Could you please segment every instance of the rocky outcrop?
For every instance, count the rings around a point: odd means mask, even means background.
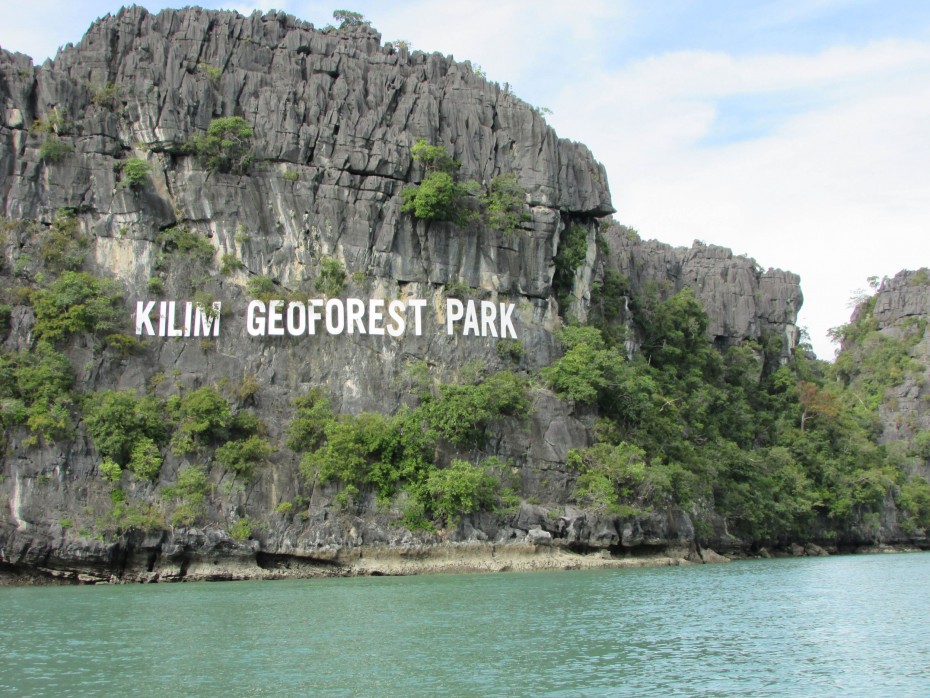
[[[891,388],[879,411],[883,429],[881,438],[884,443],[899,442],[912,445],[919,434],[930,432],[930,334],[925,330],[930,322],[930,270],[924,268],[914,271],[901,271],[892,278],[884,278],[876,292],[873,305],[868,307],[876,328],[882,335],[902,341],[907,347],[907,352],[913,361],[898,383]],[[930,454],[924,455],[919,448],[924,474],[930,476]],[[859,319],[866,308],[861,305],[853,316],[853,322]]]
[[[754,259],[735,255],[727,248],[695,241],[691,248],[675,247],[653,240],[644,241],[633,231],[621,225],[613,225],[603,233],[607,251],[603,263],[604,268],[619,273],[627,280],[632,294],[642,294],[650,287],[662,297],[690,287],[708,315],[707,338],[720,348],[736,345],[745,340],[757,340],[767,334],[781,338],[783,355],[787,357],[798,342],[797,315],[803,302],[799,275],[776,269],[763,270]]]
[[[293,397],[321,385],[338,413],[385,412],[416,402],[416,381],[451,382],[474,364],[532,372],[550,363],[559,351],[554,332],[562,325],[552,287],[559,241],[570,224],[588,230],[588,253],[575,278],[580,317],[597,271],[596,222],[613,212],[605,171],[585,146],[558,138],[535,109],[452,58],[393,47],[368,25],[322,30],[282,13],[242,15],[194,8],[153,14],[135,6],[96,22],[81,41],[37,68],[26,56],[0,51],[0,203],[9,222],[2,261],[12,307],[4,346],[12,351],[32,346],[35,317],[29,305],[16,300],[16,286],[40,283],[33,258],[42,252],[34,230],[47,230],[63,210],[74,217],[86,268],[122,284],[128,328],[137,299],[222,300],[222,334],[207,339],[151,337],[130,357],[80,337],[66,347],[78,390],[148,389],[161,396],[206,385],[252,385],[239,399],[259,416],[268,439],[282,445]],[[208,577],[211,564],[268,569],[294,565],[312,575],[365,549],[415,550],[448,544],[512,545],[622,554],[636,549],[687,548],[696,537],[689,515],[677,510],[621,519],[565,509],[576,475],[565,468],[567,450],[588,445],[594,418],[539,388],[529,414],[492,425],[479,455],[497,455],[513,469],[524,502],[513,516],[466,519],[453,531],[411,534],[369,496],[347,512],[333,507],[333,487],[302,492],[296,455],[282,447],[247,487],[218,471],[211,472],[212,504],[209,526],[104,542],[93,534],[94,523],[111,505],[108,485],[99,478],[99,456],[81,424],[68,441],[38,444],[24,427],[9,428],[0,493],[8,505],[0,514],[0,563],[12,569],[55,570],[95,579]],[[796,343],[795,316],[801,301],[796,275],[756,269],[754,262],[713,246],[679,250],[610,233],[607,266],[627,276],[635,290],[650,282],[693,288],[711,317],[711,339],[731,343],[769,331],[786,337],[786,351]],[[424,327],[398,338],[365,334],[251,338],[245,324],[249,282],[261,278],[282,298],[315,298],[327,262],[338,262],[348,274],[341,297],[425,300]],[[458,176],[486,186],[495,176],[512,173],[525,193],[524,218],[516,232],[502,232],[477,222],[465,225],[417,220],[401,211],[401,190],[425,176],[410,150],[419,138],[443,146],[461,165]],[[470,300],[512,304],[521,351],[515,359],[497,351],[497,338],[445,332],[444,303],[450,286]],[[236,116],[251,126],[252,165],[241,174],[206,167],[190,146],[217,118]],[[180,227],[208,240],[208,253],[165,253],[163,235]],[[261,521],[250,541],[234,542],[225,528],[242,516]],[[173,482],[186,460],[168,453],[161,472],[162,484]],[[133,186],[124,167],[131,159],[146,163],[144,183]],[[307,505],[299,515],[273,512],[277,503],[299,499]],[[154,498],[154,485],[133,483],[133,498]],[[553,503],[545,512],[527,501]]]

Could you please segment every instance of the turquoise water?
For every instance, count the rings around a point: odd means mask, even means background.
[[[649,569],[135,586],[0,588],[0,694],[23,696],[139,695],[246,696],[327,695],[356,696],[533,696],[694,695],[930,696],[930,553],[736,562],[728,565]]]

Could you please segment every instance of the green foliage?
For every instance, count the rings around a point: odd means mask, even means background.
[[[119,285],[108,279],[100,279],[85,272],[66,271],[46,289],[41,289],[32,293],[32,302],[36,317],[33,336],[52,342],[58,342],[80,332],[89,332],[102,336],[118,331],[123,319],[122,296]]]
[[[5,427],[25,424],[34,436],[50,440],[65,438],[71,435],[71,389],[74,379],[71,364],[65,356],[57,352],[47,342],[39,342],[33,351],[26,350],[0,355],[0,416]]]
[[[206,472],[203,466],[190,466],[179,472],[177,480],[175,484],[162,490],[162,494],[166,499],[175,500],[176,504],[171,520],[172,525],[188,527],[192,526],[204,517],[205,506],[209,485]]]
[[[232,410],[227,400],[213,387],[204,386],[169,402],[169,409],[177,427],[172,439],[172,449],[179,455],[192,452],[199,446],[226,440],[233,422]]]
[[[926,285],[930,285],[930,269],[924,267],[913,273],[908,279],[908,287],[914,287]]]
[[[292,182],[297,182],[299,178],[299,174],[297,170],[290,169],[286,169],[282,176],[285,181]]]
[[[314,450],[320,447],[325,437],[326,426],[336,418],[331,409],[329,399],[325,397],[319,388],[312,388],[307,395],[293,399],[296,413],[287,430],[287,447],[298,453]]]
[[[930,529],[930,483],[924,477],[916,476],[901,486],[897,499],[897,504],[906,517],[902,527],[910,531],[926,530]]]
[[[127,468],[142,480],[155,481],[158,477],[163,461],[159,447],[153,439],[146,437],[141,437],[133,446]]]
[[[62,140],[56,133],[49,133],[42,142],[39,152],[40,158],[46,162],[56,164],[60,162],[68,155],[72,153],[74,149],[70,142]]]
[[[465,225],[483,219],[488,226],[511,234],[523,223],[533,219],[525,210],[526,192],[518,185],[516,175],[512,173],[498,175],[492,179],[486,192],[482,193],[480,184],[472,180],[462,183],[456,181],[456,173],[461,166],[442,146],[431,145],[424,139],[419,139],[411,149],[412,158],[423,167],[425,174],[420,184],[404,187],[401,193],[402,202],[401,211],[422,220],[454,222],[458,225]]]
[[[116,501],[110,511],[103,517],[97,521],[97,527],[105,534],[123,534],[133,531],[138,531],[146,533],[165,529],[165,518],[154,504],[141,504],[133,505],[124,501]]]
[[[86,395],[84,406],[85,424],[97,450],[105,458],[109,458],[123,466],[135,461],[135,465],[128,468],[144,479],[154,479],[161,464],[157,445],[166,443],[167,437],[164,416],[164,407],[155,397],[148,395],[139,396],[133,391],[121,391],[105,390]],[[157,468],[153,464],[152,448],[158,459]]]
[[[244,541],[249,539],[255,530],[259,527],[260,523],[257,521],[248,517],[243,517],[238,519],[229,527],[228,531],[231,537],[238,541]]]
[[[524,211],[526,196],[525,190],[518,185],[516,176],[513,172],[494,177],[491,181],[483,202],[487,214],[488,224],[495,229],[507,233],[514,233],[521,223],[531,221],[532,217]]]
[[[215,87],[219,85],[223,72],[222,68],[204,63],[201,63],[197,65],[199,70],[206,75],[211,84]]]
[[[106,482],[117,483],[120,481],[122,474],[122,467],[116,462],[109,458],[104,458],[98,468],[101,476]]]
[[[606,279],[603,289],[595,289],[589,320],[596,326],[567,326],[560,337],[565,353],[541,373],[555,392],[596,409],[596,445],[570,453],[569,461],[579,472],[574,496],[585,505],[624,516],[672,501],[684,507],[710,507],[726,519],[729,532],[759,544],[776,545],[807,538],[816,529],[819,535],[836,535],[852,525],[873,523],[893,496],[908,528],[918,532],[926,529],[924,483],[912,476],[913,460],[924,452],[917,438],[899,455],[875,442],[878,408],[890,388],[912,373],[910,349],[925,330],[920,323],[910,323],[897,340],[878,332],[871,313],[875,300],[866,299],[842,334],[847,347],[832,367],[798,352],[783,366],[779,337],[767,337],[717,352],[707,339],[707,317],[690,290],[674,293],[653,286],[633,295],[622,277]],[[626,300],[642,341],[641,351],[631,359],[617,349],[627,317]],[[856,357],[843,357],[851,349]]]
[[[345,269],[340,261],[332,258],[324,258],[320,260],[320,270],[314,284],[317,291],[328,297],[333,297],[337,296],[345,289],[347,277]]]
[[[71,126],[67,110],[63,108],[54,107],[45,117],[35,119],[30,128],[30,135],[43,134],[59,134],[67,132]]]
[[[392,437],[389,420],[382,415],[373,413],[365,413],[355,417],[346,417],[333,419],[324,425],[324,444],[317,449],[306,453],[301,463],[301,469],[307,479],[325,483],[336,480],[346,483],[369,484],[372,466],[388,453]]]
[[[422,138],[410,149],[415,161],[422,165],[426,173],[420,185],[412,185],[404,188],[401,193],[402,199],[401,210],[423,220],[451,221],[463,226],[474,218],[465,205],[465,198],[477,191],[477,184],[472,182],[462,184],[456,183],[454,175],[462,164],[450,156],[444,147],[431,145]]]
[[[417,219],[445,221],[454,219],[458,202],[458,191],[451,175],[443,171],[434,171],[428,173],[419,186],[407,186],[402,191],[402,203],[401,211],[413,214]]]
[[[425,489],[429,497],[428,506],[433,515],[448,523],[458,521],[460,517],[492,506],[495,500],[495,495],[500,485],[498,478],[491,473],[487,466],[477,466],[463,460],[455,459],[448,468],[432,470],[427,478]]]
[[[710,360],[712,350],[707,342],[707,317],[701,304],[694,296],[690,288],[686,288],[664,300],[660,300],[656,294],[647,294],[636,301],[637,321],[643,335],[642,350],[652,364],[660,368],[671,367],[680,376],[693,367],[702,368],[702,364]]]
[[[157,277],[150,277],[147,283],[147,291],[151,294],[157,296],[163,295],[165,291],[163,279]]]
[[[120,105],[120,89],[118,85],[111,82],[101,85],[88,85],[91,102],[96,105],[108,110],[113,111],[117,109]]]
[[[122,163],[121,170],[122,177],[120,186],[136,189],[142,188],[147,184],[151,169],[149,164],[144,159],[132,157]]]
[[[440,386],[438,398],[430,396],[424,405],[415,409],[403,409],[391,417],[367,413],[356,416],[333,415],[328,401],[318,389],[295,401],[296,414],[288,429],[288,447],[303,454],[300,468],[305,479],[321,483],[339,482],[343,486],[335,501],[340,507],[349,508],[357,501],[363,490],[374,490],[380,502],[386,502],[401,489],[406,489],[412,499],[405,510],[404,525],[424,528],[427,515],[441,515],[431,502],[441,496],[439,480],[435,480],[433,491],[426,485],[436,467],[431,463],[439,435],[463,446],[478,446],[487,423],[503,415],[525,413],[529,406],[524,379],[505,371],[494,375],[478,385]],[[446,516],[451,505],[443,503],[442,515]]]
[[[252,297],[265,302],[275,299],[280,298],[282,294],[279,286],[270,277],[262,275],[257,275],[249,278],[246,284],[247,291]]]
[[[419,139],[411,148],[411,154],[414,160],[421,164],[427,172],[444,172],[451,175],[460,168],[461,164],[450,155],[443,146],[431,145],[424,139]]]
[[[88,244],[88,237],[81,232],[78,221],[70,211],[60,210],[56,215],[50,227],[39,234],[39,253],[41,261],[47,269],[55,273],[59,273],[66,270],[77,271],[84,265],[84,252]]]
[[[423,413],[426,420],[443,438],[458,446],[478,445],[488,424],[493,420],[505,415],[523,415],[529,408],[530,404],[524,379],[509,371],[500,371],[478,385],[459,385],[449,384],[440,386],[438,397],[427,402],[423,407]]]
[[[600,399],[607,399],[612,390],[619,386],[624,366],[625,358],[615,348],[608,348],[600,331],[594,327],[569,325],[563,328],[558,336],[566,353],[550,365],[542,369],[543,378],[560,396],[569,398],[584,404],[593,404]]]
[[[164,253],[169,254],[176,253],[185,257],[191,257],[202,263],[207,263],[212,259],[215,251],[210,240],[186,227],[178,225],[159,231],[156,240]]]
[[[588,246],[588,231],[582,226],[575,224],[571,224],[561,234],[555,261],[555,272],[553,278],[553,289],[560,307],[564,311],[573,293],[576,270],[582,265],[586,258]]]
[[[220,272],[225,276],[231,275],[235,272],[243,269],[245,265],[235,254],[226,253],[222,255]]]
[[[498,341],[495,348],[498,355],[501,359],[509,360],[515,362],[520,362],[525,356],[525,349],[523,343],[518,340],[509,338],[505,338]]]
[[[352,27],[371,24],[371,23],[364,19],[364,15],[357,12],[346,10],[337,10],[333,12],[333,18],[340,23],[339,28]]]
[[[681,476],[677,467],[665,466],[658,462],[648,464],[644,449],[622,441],[615,445],[599,443],[589,448],[569,451],[567,465],[579,472],[573,495],[578,502],[602,511],[627,514],[650,507],[655,504],[667,504],[671,499],[674,481]]]
[[[253,435],[243,440],[230,441],[217,448],[215,454],[215,460],[240,478],[247,480],[253,478],[256,467],[264,463],[274,452],[274,447],[258,435]]]
[[[242,175],[247,173],[253,161],[253,157],[251,141],[253,136],[252,128],[243,118],[234,116],[214,119],[209,126],[206,135],[196,136],[192,142],[192,149],[205,168],[220,172]]]
[[[620,345],[627,339],[624,313],[630,293],[628,280],[618,272],[607,268],[604,273],[602,281],[593,283],[591,293],[591,301],[588,313],[588,322],[601,331],[606,341],[611,345]]]
[[[293,502],[289,501],[283,501],[278,504],[274,507],[274,511],[279,514],[283,516],[288,516],[293,513],[294,507]]]

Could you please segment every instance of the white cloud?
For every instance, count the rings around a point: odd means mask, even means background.
[[[925,129],[930,115],[930,46],[911,42],[886,42],[857,47],[834,48],[812,56],[767,55],[742,58],[721,54],[673,53],[637,63],[612,73],[601,73],[565,90],[555,104],[554,122],[561,135],[586,142],[607,167],[619,219],[640,229],[641,234],[684,246],[696,238],[730,246],[738,253],[749,253],[765,266],[777,266],[801,273],[806,300],[800,323],[808,324],[818,356],[833,356],[825,330],[849,319],[845,299],[872,274],[894,274],[898,269],[930,263],[926,236],[930,215],[930,181],[925,174],[930,148]],[[714,126],[722,99],[736,97],[792,102],[801,93],[800,110],[783,115],[768,132],[746,140],[713,144],[704,141]]]
[[[454,55],[457,60],[469,60],[481,64],[491,79],[518,83],[535,79],[560,68],[590,63],[611,38],[602,30],[604,21],[615,22],[624,15],[625,3],[602,0],[579,0],[570,4],[559,0],[512,0],[505,2],[486,0],[465,3],[421,1],[400,5],[392,4],[381,12],[378,5],[372,5],[366,14],[387,40],[398,38],[410,40],[416,49]]]

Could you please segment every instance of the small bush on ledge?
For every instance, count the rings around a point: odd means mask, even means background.
[[[215,171],[242,175],[247,173],[253,161],[252,142],[253,130],[242,117],[234,117],[215,118],[211,123],[205,136],[197,136],[192,140],[191,149],[205,167]]]

